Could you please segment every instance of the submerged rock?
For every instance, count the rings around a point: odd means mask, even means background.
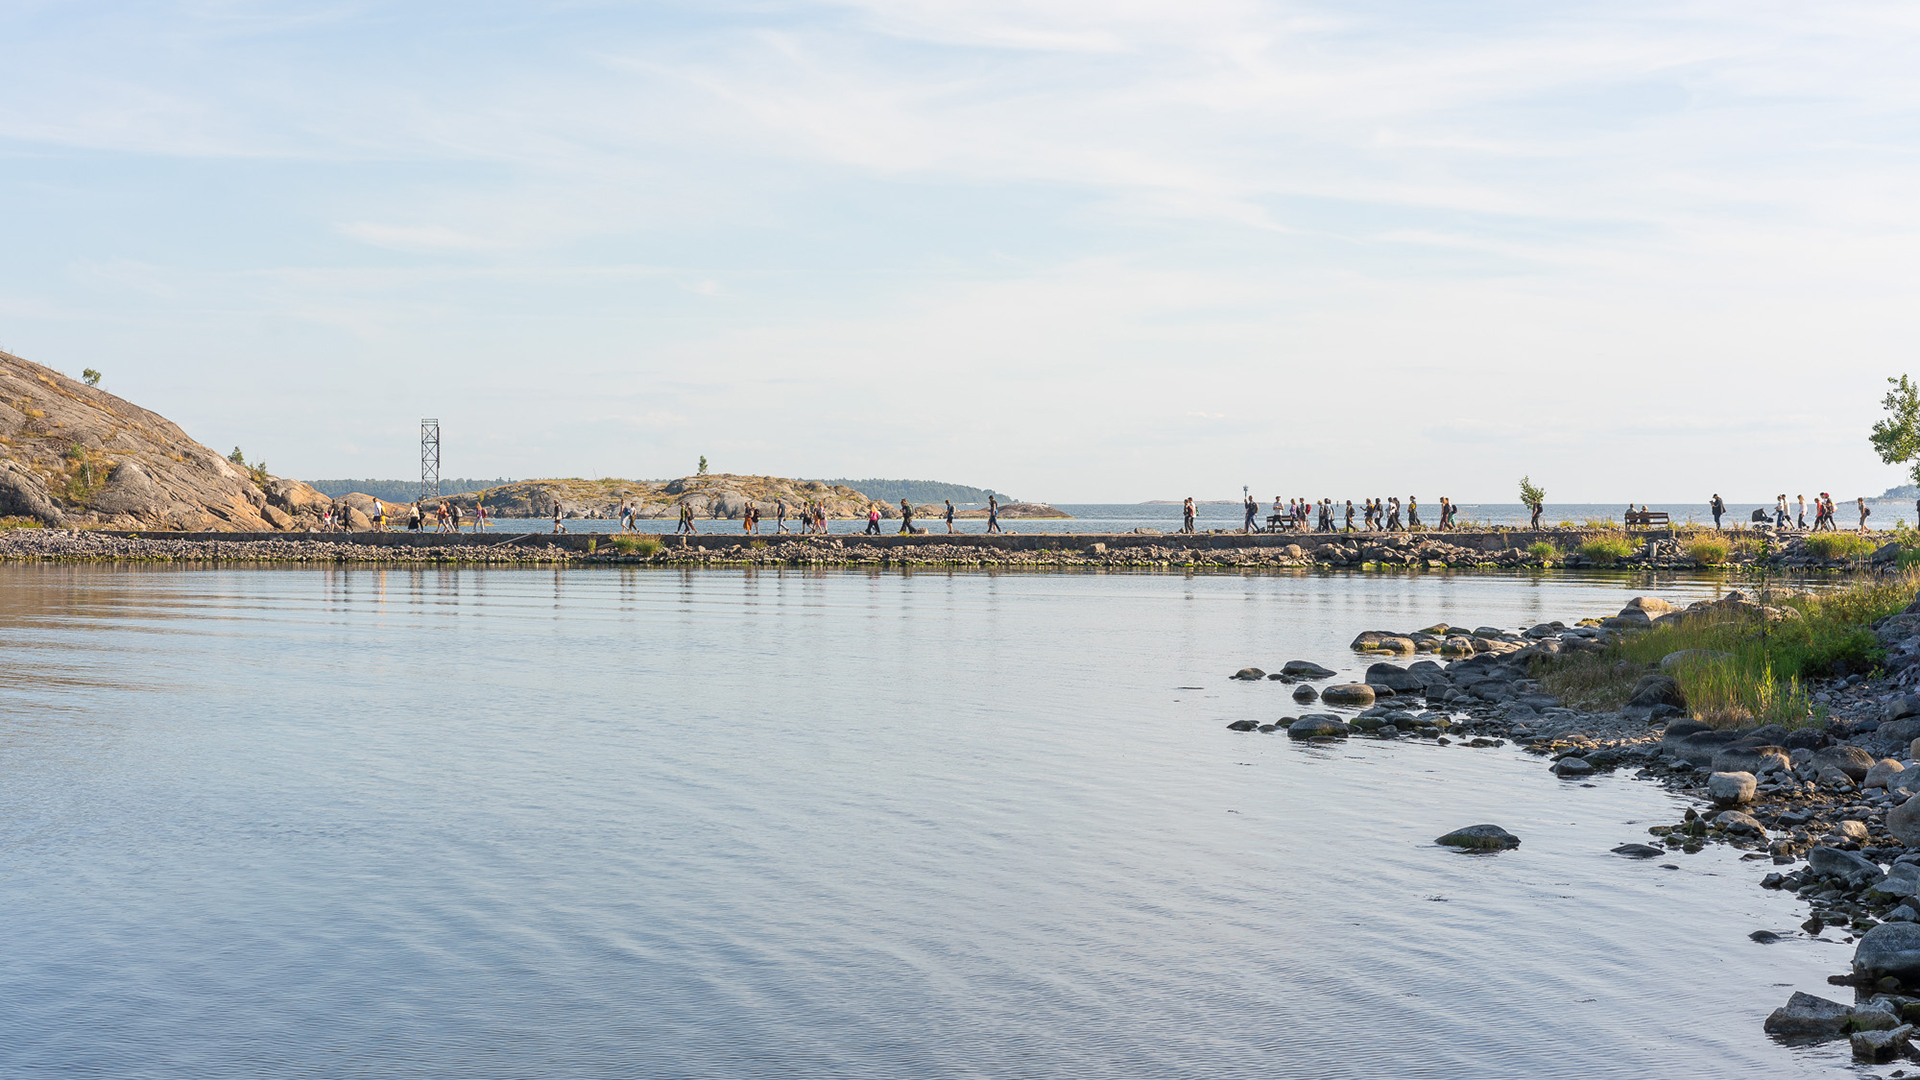
[[[1310,702],[1315,700],[1320,696],[1312,686],[1301,684],[1296,686],[1292,693],[1293,699],[1298,702]]]
[[[1315,679],[1321,679],[1331,677],[1337,673],[1333,670],[1313,662],[1302,660],[1290,660],[1282,667],[1281,673],[1298,678]]]
[[[1591,775],[1595,770],[1593,764],[1585,759],[1578,757],[1571,756],[1562,758],[1552,766],[1552,771],[1562,777],[1581,777]]]
[[[1879,1062],[1886,1061],[1910,1049],[1909,1039],[1914,1029],[1913,1025],[1904,1024],[1894,1029],[1856,1032],[1851,1037],[1851,1046],[1855,1058],[1862,1061]]]
[[[1310,715],[1301,718],[1290,725],[1287,732],[1290,737],[1296,739],[1309,739],[1319,737],[1345,737],[1349,732],[1348,726],[1335,717],[1324,715]]]
[[[1437,838],[1436,843],[1441,845],[1476,851],[1490,851],[1511,849],[1520,845],[1520,839],[1499,826],[1491,824],[1480,824],[1456,830]]]
[[[1666,854],[1663,849],[1644,844],[1634,843],[1624,845],[1611,849],[1611,853],[1638,859],[1650,858]]]
[[[1267,674],[1261,669],[1248,667],[1239,670],[1230,678],[1247,681],[1264,680]]]

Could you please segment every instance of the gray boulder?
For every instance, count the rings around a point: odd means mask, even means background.
[[[1694,733],[1684,737],[1672,749],[1675,757],[1695,765],[1710,766],[1719,752],[1739,739],[1737,732],[1708,730]]]
[[[1316,700],[1320,695],[1311,685],[1301,684],[1296,686],[1292,694],[1293,699],[1298,702],[1310,702]]]
[[[1885,823],[1888,831],[1904,845],[1910,848],[1920,847],[1920,794],[1907,798],[1886,813]]]
[[[1911,1050],[1909,1039],[1914,1029],[1912,1024],[1903,1024],[1890,1030],[1856,1031],[1849,1039],[1855,1060],[1870,1062],[1884,1062]]]
[[[1657,597],[1643,596],[1633,598],[1627,602],[1626,609],[1642,611],[1650,616],[1657,616],[1677,610],[1670,603]]]
[[[1266,672],[1257,668],[1249,667],[1241,669],[1232,676],[1232,679],[1250,681],[1266,679]]]
[[[1364,682],[1372,686],[1379,687],[1383,686],[1396,692],[1424,690],[1425,680],[1411,673],[1406,669],[1390,663],[1381,662],[1370,665],[1367,669]]]
[[[1367,706],[1373,704],[1376,698],[1375,690],[1366,683],[1349,683],[1330,686],[1321,691],[1321,698],[1326,704],[1344,706]]]
[[[1737,743],[1716,753],[1710,764],[1712,769],[1717,772],[1762,774],[1772,770],[1791,770],[1792,764],[1784,748],[1774,745],[1754,745]]]
[[[1659,705],[1669,705],[1683,709],[1687,706],[1685,697],[1676,679],[1663,673],[1651,673],[1644,676],[1636,683],[1628,702],[1629,707],[1650,709]]]
[[[1348,726],[1335,717],[1323,715],[1310,715],[1297,720],[1288,727],[1287,732],[1290,738],[1303,740],[1318,737],[1328,737],[1345,738],[1349,732]]]
[[[1815,751],[1813,761],[1817,768],[1834,768],[1844,773],[1856,783],[1864,779],[1876,760],[1871,754],[1857,746],[1845,745],[1834,745]]]
[[[1897,862],[1888,868],[1884,877],[1872,887],[1873,891],[1891,896],[1906,897],[1920,896],[1920,864]]]
[[[1664,672],[1671,672],[1684,665],[1714,661],[1732,659],[1732,654],[1724,651],[1703,649],[1685,649],[1666,654],[1659,662],[1660,669]]]
[[[1757,782],[1754,775],[1745,771],[1716,771],[1709,776],[1707,786],[1708,794],[1715,806],[1725,809],[1739,806],[1751,802],[1757,789]]]
[[[1552,767],[1552,771],[1563,778],[1590,776],[1595,771],[1595,767],[1588,760],[1578,757],[1570,756],[1559,759]]]
[[[1895,696],[1883,704],[1880,715],[1881,722],[1886,723],[1914,716],[1920,716],[1920,694],[1907,693]]]
[[[1713,730],[1709,724],[1688,718],[1677,718],[1666,723],[1662,730],[1662,742],[1677,742],[1693,734]]]
[[[1856,887],[1873,886],[1885,876],[1877,864],[1857,853],[1827,846],[1816,846],[1808,852],[1807,860],[1810,869],[1817,875],[1841,879]]]
[[[1889,758],[1877,762],[1868,771],[1861,783],[1861,788],[1880,788],[1892,790],[1900,786],[1896,783],[1898,776],[1906,770],[1901,762]]]
[[[1849,1006],[1812,995],[1796,991],[1785,1006],[1775,1010],[1765,1021],[1764,1029],[1767,1034],[1794,1037],[1838,1037],[1846,1032],[1853,1010]]]
[[[1469,850],[1480,851],[1511,849],[1520,845],[1520,839],[1497,825],[1482,824],[1459,829],[1437,838],[1436,844]]]
[[[1757,819],[1746,813],[1736,810],[1726,810],[1714,817],[1713,824],[1730,833],[1755,837],[1762,839],[1767,838],[1767,832]]]
[[[1289,660],[1281,669],[1281,674],[1308,679],[1320,679],[1332,677],[1336,672],[1319,664],[1303,660]]]

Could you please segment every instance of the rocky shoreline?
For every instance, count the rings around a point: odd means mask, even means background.
[[[1566,625],[1550,622],[1518,631],[1483,626],[1470,630],[1441,625],[1409,633],[1369,630],[1350,645],[1361,656],[1429,656],[1409,663],[1376,660],[1361,681],[1321,685],[1336,673],[1311,661],[1293,660],[1274,673],[1244,667],[1231,678],[1291,683],[1291,697],[1303,707],[1320,703],[1342,712],[1306,712],[1267,723],[1234,721],[1232,731],[1279,733],[1308,743],[1357,738],[1416,740],[1438,746],[1496,748],[1516,743],[1566,781],[1622,769],[1693,800],[1678,821],[1651,827],[1646,841],[1613,848],[1613,854],[1632,859],[1668,858],[1724,843],[1776,868],[1757,882],[1762,888],[1790,890],[1808,906],[1801,934],[1856,944],[1852,970],[1828,981],[1857,989],[1851,1005],[1798,993],[1768,1019],[1765,1031],[1784,1040],[1850,1038],[1857,1059],[1877,1062],[1915,1053],[1909,1038],[1920,1029],[1920,711],[1920,696],[1904,690],[1899,679],[1852,676],[1807,687],[1827,711],[1825,725],[1717,730],[1686,715],[1670,668],[1687,660],[1677,653],[1641,672],[1629,702],[1615,713],[1574,710],[1540,689],[1536,664],[1567,653],[1597,651],[1653,622],[1729,609],[1774,612],[1734,593],[1678,611],[1654,597],[1635,598],[1617,615]],[[1894,658],[1920,653],[1919,597],[1906,611],[1874,623],[1874,633]],[[1438,842],[1477,851],[1498,851],[1521,843],[1495,826],[1481,824],[1440,837]],[[1777,941],[1780,935],[1760,930],[1754,940]]]
[[[280,539],[215,540],[156,537],[124,537],[87,530],[17,529],[0,532],[0,562],[57,561],[166,562],[208,561],[258,563],[497,564],[526,565],[582,562],[581,554],[541,542],[540,534],[516,534],[510,537],[476,537],[473,544],[429,547],[376,547],[344,540]]]

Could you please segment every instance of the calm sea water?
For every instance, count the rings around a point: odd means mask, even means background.
[[[1754,887],[1765,867],[1713,849],[1663,868],[1606,854],[1680,811],[1659,789],[1621,777],[1563,784],[1524,753],[1365,742],[1325,749],[1223,730],[1227,720],[1296,712],[1279,683],[1230,683],[1233,669],[1303,656],[1358,671],[1344,644],[1357,630],[1451,621],[1513,624],[1607,612],[1643,585],[1605,578],[913,574],[623,570],[248,570],[8,566],[0,569],[0,1068],[5,1077],[1723,1077],[1832,1075],[1847,1069],[1845,1044],[1790,1050],[1764,1038],[1760,1020],[1796,987],[1819,993],[1850,956],[1840,942],[1751,943],[1752,929],[1793,930],[1791,899]],[[1525,845],[1498,857],[1458,856],[1430,844],[1441,831],[1487,820],[1508,826]],[[1676,600],[1711,594],[1712,582],[1665,583],[1654,590]]]
[[[1118,533],[1146,527],[1170,533],[1181,529],[1181,507],[1176,504],[1088,504],[1058,503],[1055,507],[1072,516],[1068,519],[1002,519],[1003,531],[1034,533]],[[1462,504],[1461,527],[1488,526],[1520,527],[1529,523],[1529,512],[1519,504]],[[1542,520],[1546,524],[1622,521],[1626,503],[1616,504],[1550,504]],[[1244,515],[1241,505],[1211,503],[1197,505],[1197,529],[1241,529]],[[1713,524],[1704,500],[1701,504],[1650,504],[1650,509],[1668,512],[1673,523]],[[1891,528],[1897,521],[1914,522],[1914,506],[1908,503],[1875,504],[1870,522],[1874,528]],[[496,519],[488,528],[503,531],[547,531],[551,526],[550,519]],[[564,523],[570,532],[613,532],[619,529],[617,520],[569,519]],[[701,519],[696,525],[702,533],[737,534],[742,530],[738,521]],[[1729,527],[1747,522],[1757,504],[1730,504],[1722,523]],[[859,533],[867,527],[864,520],[829,520],[829,533]],[[1421,503],[1422,522],[1430,528],[1438,522],[1438,501]],[[984,519],[957,519],[956,530],[963,533],[985,532]],[[1836,518],[1844,529],[1858,524],[1850,503],[1840,508]],[[642,531],[673,531],[672,519],[642,521]],[[773,535],[776,526],[772,508],[763,508],[761,536]],[[1258,520],[1262,527],[1273,506],[1270,500],[1262,503]],[[944,532],[943,522],[918,520],[932,532]],[[890,534],[900,527],[897,519],[880,523],[883,531]],[[1356,525],[1362,519],[1356,506]]]

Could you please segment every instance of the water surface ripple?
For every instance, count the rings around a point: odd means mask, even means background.
[[[1237,667],[1303,657],[1358,671],[1344,644],[1359,629],[1576,617],[1616,608],[1631,586],[1605,578],[1090,575],[610,570],[259,570],[10,566],[0,574],[0,1075],[26,1077],[1705,1077],[1825,1075],[1846,1067],[1844,1046],[1780,1048],[1759,1033],[1767,1009],[1846,965],[1840,943],[1749,943],[1753,928],[1792,929],[1791,901],[1752,886],[1764,868],[1709,850],[1666,870],[1606,854],[1677,810],[1660,790],[1619,776],[1567,785],[1523,753],[1367,742],[1322,749],[1223,730],[1228,719],[1297,713],[1280,684],[1226,682]],[[1487,820],[1523,836],[1519,851],[1480,859],[1434,848],[1439,832]],[[1705,582],[1661,585],[1673,599],[1711,593]]]

